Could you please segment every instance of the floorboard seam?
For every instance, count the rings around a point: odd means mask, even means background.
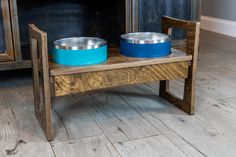
[[[155,135],[147,136],[139,138],[136,138],[132,139],[119,142],[114,142],[114,144],[119,144],[129,142],[136,141],[149,138],[151,137],[155,137],[164,136],[164,134],[157,134]]]
[[[69,133],[67,129],[62,116],[55,110],[54,111],[60,120],[62,124],[65,129],[67,137],[67,140],[70,140]]]
[[[187,144],[195,149],[201,154],[205,157],[207,157],[207,155],[202,152],[188,141],[182,137],[176,132],[172,129],[167,126],[162,120],[154,116],[156,118],[167,128],[177,135],[179,137],[185,142],[187,143],[185,144]],[[179,148],[179,146],[174,143],[180,150],[181,151],[188,156],[188,155]],[[154,90],[156,90],[154,88],[148,85],[147,84],[148,87]],[[167,137],[170,141],[172,140]],[[148,121],[153,125],[149,120]]]
[[[115,147],[113,143],[111,141],[106,135],[104,131],[98,123],[93,117],[94,116],[91,116],[91,113],[85,108],[88,113],[94,121],[101,130],[103,133],[103,134],[110,143],[114,149],[119,155],[121,157],[123,156],[119,153],[119,152]],[[91,97],[90,93],[89,95],[88,93],[89,97]],[[110,152],[110,151],[108,148],[109,152]],[[126,134],[125,133],[125,135],[126,135]],[[107,147],[107,146],[106,145],[106,147]]]
[[[154,118],[156,118],[166,127],[174,133],[179,137],[190,146],[197,150],[197,151],[205,157],[207,157],[207,155],[202,152],[192,144],[184,138],[181,136],[176,132],[172,129],[167,126],[162,120],[157,117]],[[170,140],[168,137],[167,138]],[[179,148],[178,145],[177,147]]]
[[[122,132],[127,138],[128,139],[130,140],[129,136],[118,126],[112,121],[112,124],[114,124],[118,130]],[[91,116],[91,115],[88,111],[89,114],[92,118],[96,123],[102,131],[104,133],[105,135],[105,133],[102,128],[102,126],[101,128],[99,122],[96,121],[93,117],[94,116]],[[115,115],[114,115],[118,120],[122,121],[120,118]],[[92,100],[93,98],[91,94],[88,94],[90,98],[91,96]]]
[[[55,152],[53,148],[53,145],[50,141],[49,143],[53,153],[54,157],[57,157]]]
[[[13,107],[9,108],[11,109],[12,115],[13,115],[16,120],[17,118],[16,113],[14,111]]]
[[[222,132],[215,127],[212,123],[208,121],[204,118],[205,119],[202,118],[198,115],[196,115],[196,119],[197,118],[201,121],[207,125],[208,125],[213,129],[220,135],[225,137],[227,139],[233,143],[235,143],[235,141],[233,141],[230,139],[231,138],[227,136]]]
[[[165,136],[162,132],[163,131],[161,131],[151,122],[147,119],[138,111],[129,104],[129,102],[128,102],[120,95],[119,95],[127,104],[137,112],[145,119],[163,135],[173,144],[183,153],[187,156],[189,157],[184,151],[180,149],[180,147],[176,144],[172,142],[172,140]],[[205,157],[207,157],[205,154],[196,148],[190,143],[184,139],[175,132],[170,128],[166,125],[158,118],[158,119],[165,127],[169,129],[179,137],[190,146],[191,146],[195,149],[201,154]]]
[[[75,142],[83,139],[97,137],[105,134],[102,134],[104,133],[100,134],[88,136],[81,137],[73,139],[63,140],[55,141],[51,141],[52,144],[56,144],[66,142]]]

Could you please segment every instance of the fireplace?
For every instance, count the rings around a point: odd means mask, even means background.
[[[120,35],[131,31],[131,21],[130,23],[131,18],[129,17],[131,13],[129,9],[130,5],[131,5],[129,0],[115,0],[117,1],[105,0],[100,1],[92,0],[36,0],[32,1],[22,0],[17,3],[18,10],[19,24],[20,33],[21,47],[23,54],[23,58],[29,58],[28,24],[33,23],[48,34],[49,50],[52,45],[52,42],[58,39],[68,37],[83,36],[87,36],[100,37],[108,40],[109,47],[117,47],[119,44],[119,39]]]
[[[64,37],[81,36],[93,36],[107,39],[110,47],[115,47],[119,46],[119,38],[121,34],[129,32],[142,31],[146,31],[161,32],[161,19],[162,15],[167,15],[181,19],[192,20],[198,19],[199,15],[198,11],[199,9],[200,0],[167,0],[163,1],[157,0],[114,0],[116,1],[108,0],[102,0],[98,1],[94,0],[36,0],[32,1],[20,0],[17,2],[20,36],[20,42],[23,59],[30,59],[28,35],[28,24],[33,23],[48,34],[49,51],[53,41]],[[175,37],[179,38],[183,38],[184,32],[176,30]]]

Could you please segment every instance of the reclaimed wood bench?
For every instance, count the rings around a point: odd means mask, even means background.
[[[89,66],[75,67],[64,66],[53,63],[48,59],[48,55],[47,34],[39,29],[33,24],[29,24],[29,34],[31,46],[31,50],[33,69],[33,77],[34,97],[35,113],[44,132],[48,140],[50,141],[54,139],[52,122],[52,108],[51,101],[53,97],[62,96],[82,92],[120,86],[160,80],[160,91],[159,96],[170,102],[189,114],[194,114],[195,83],[199,37],[200,24],[196,22],[180,20],[168,17],[163,17],[163,33],[172,34],[172,28],[180,28],[186,31],[186,52],[185,52],[172,48],[172,53],[170,56],[163,58],[145,59],[129,58],[121,55],[117,49],[109,49],[108,61],[103,64]],[[169,92],[168,86],[169,80],[174,80],[177,79],[185,79],[184,92],[184,96],[181,100]]]

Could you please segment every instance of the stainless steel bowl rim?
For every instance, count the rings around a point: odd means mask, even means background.
[[[154,44],[163,43],[171,41],[171,36],[166,34],[161,33],[149,32],[137,32],[135,33],[130,33],[122,35],[121,36],[121,40],[128,42],[126,43],[137,44]]]
[[[94,37],[71,37],[67,38],[64,38],[57,40],[53,42],[54,46],[54,48],[58,49],[71,50],[87,50],[96,49],[107,45],[107,41],[103,39]]]

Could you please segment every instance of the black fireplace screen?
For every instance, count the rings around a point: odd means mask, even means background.
[[[125,0],[115,0],[117,1],[105,0],[100,1],[94,0],[35,0],[31,1],[25,0],[19,0],[18,3],[18,9],[21,37],[21,42],[23,54],[29,49],[28,34],[28,24],[32,23],[38,26],[39,28],[48,33],[48,37],[49,45],[55,40],[62,38],[68,37],[81,36],[94,36],[104,38],[108,40],[110,47],[116,46],[119,42],[119,36],[125,32]],[[26,56],[29,53],[25,53]]]
[[[126,11],[133,13],[131,20],[133,25],[132,28],[138,28],[140,30],[134,29],[132,31],[142,31],[161,32],[161,16],[166,15],[180,19],[191,20],[192,4],[192,0],[98,0],[35,0],[31,1],[23,0],[19,0],[18,5],[19,23],[20,27],[21,41],[23,56],[27,56],[29,50],[28,33],[28,23],[35,23],[39,28],[48,33],[48,37],[49,45],[51,45],[54,40],[66,37],[79,36],[94,36],[108,39],[109,47],[118,46],[119,44],[119,39],[120,35],[126,32],[127,24],[132,24],[127,22],[126,16]],[[184,38],[185,32],[174,28],[174,38],[179,39]],[[138,3],[137,7],[126,7],[127,2]],[[139,22],[134,22],[134,19]]]
[[[162,29],[161,24],[161,20],[163,15],[167,15],[173,17],[186,20],[190,20],[191,18],[191,0],[139,0],[139,29],[140,31],[144,31],[161,32]],[[181,30],[177,29],[174,29],[173,34],[174,34],[174,38],[179,39],[184,37],[185,36],[185,32]]]

